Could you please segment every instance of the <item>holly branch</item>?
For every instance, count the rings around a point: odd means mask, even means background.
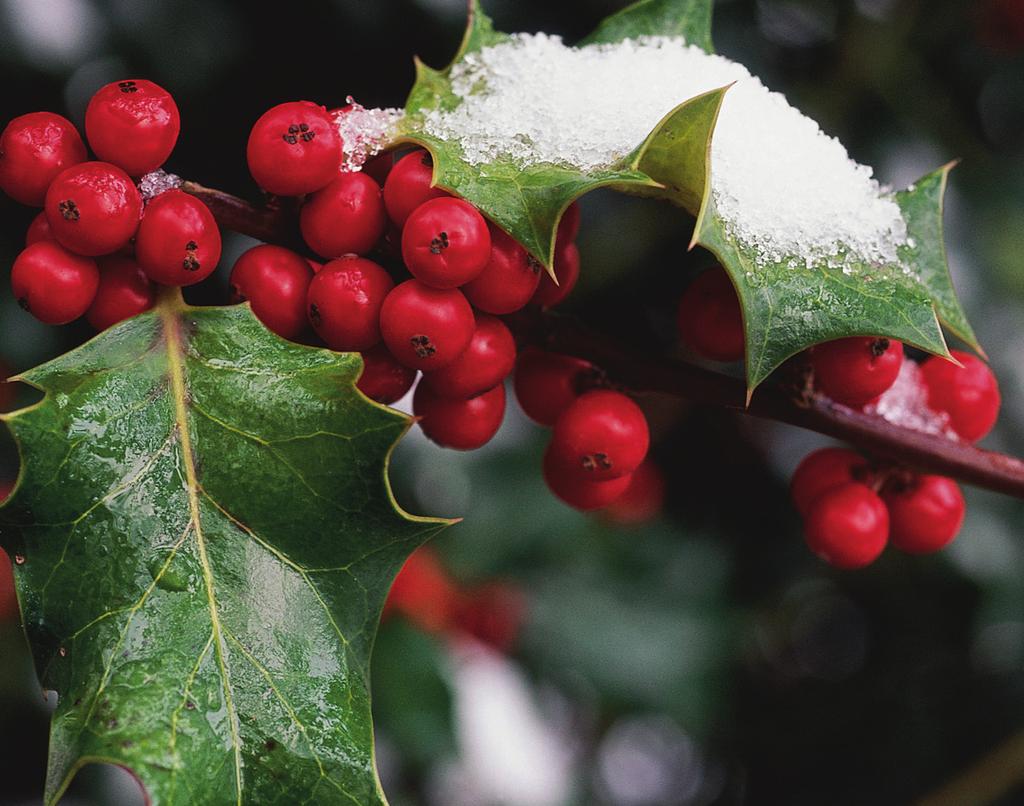
[[[786,423],[846,441],[873,455],[924,471],[945,475],[973,485],[1024,499],[1024,461],[939,435],[916,431],[837,403],[819,395],[806,396],[778,382],[761,385],[748,403],[744,381],[685,361],[632,350],[566,316],[537,310],[513,317],[509,323],[521,341],[591,361],[602,368],[613,382],[638,394],[651,393],[670,395],[701,405],[726,408],[756,418]],[[181,189],[205,201],[222,227],[267,242],[293,242],[295,229],[292,212],[274,201],[260,207],[223,191],[186,180]]]

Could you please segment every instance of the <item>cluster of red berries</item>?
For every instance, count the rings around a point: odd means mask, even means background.
[[[504,381],[515,367],[517,351],[513,335],[499,316],[515,312],[531,302],[551,305],[568,291],[568,283],[557,286],[542,276],[542,268],[518,243],[485,219],[473,205],[434,186],[430,153],[417,149],[395,161],[390,154],[381,155],[357,173],[338,170],[337,129],[331,115],[346,114],[302,102],[278,106],[266,113],[253,128],[248,150],[250,169],[257,182],[268,191],[307,194],[300,211],[300,228],[306,245],[327,263],[310,262],[293,251],[264,244],[241,256],[230,276],[235,300],[249,300],[254,312],[270,328],[285,338],[300,339],[308,326],[333,350],[363,353],[364,371],[357,385],[370,398],[388,405],[403,397],[423,372],[412,403],[424,433],[441,446],[463,450],[478,449],[493,437],[503,421],[506,403]],[[559,238],[559,254],[573,256],[556,264],[560,274],[573,279],[579,272],[574,241],[578,215],[574,206],[565,215]],[[552,296],[544,281],[559,292]]]
[[[805,536],[813,552],[839,568],[860,568],[875,560],[890,540],[897,548],[914,554],[940,550],[955,537],[964,518],[964,500],[957,485],[950,479],[933,475],[920,475],[904,469],[873,467],[864,457],[844,449],[824,449],[808,456],[793,475],[792,494],[795,505],[805,519]],[[901,342],[883,338],[854,336],[817,345],[799,360],[809,369],[815,393],[858,410],[879,402],[898,380],[906,357]],[[932,356],[922,363],[913,381],[922,385],[927,408],[956,438],[973,443],[987,435],[996,421],[1001,402],[997,379],[985,363],[966,352],[952,351],[955,362]],[[698,354],[710,360],[729,362],[744,358],[743,318],[733,285],[721,266],[702,273],[686,290],[679,304],[678,326],[681,339]]]
[[[858,453],[840,448],[826,448],[811,454],[798,467],[792,479],[791,492],[795,506],[804,518],[805,538],[812,551],[831,565],[844,569],[862,568],[877,559],[888,543],[902,551],[913,554],[926,554],[941,550],[955,538],[964,520],[965,502],[958,485],[950,478],[874,466]]]
[[[523,352],[517,364],[514,381],[517,398],[524,412],[536,422],[553,429],[552,438],[544,457],[543,474],[550,489],[562,500],[574,507],[585,511],[603,508],[622,498],[641,494],[639,485],[648,486],[646,477],[636,478],[636,473],[644,464],[650,441],[646,419],[640,408],[626,395],[607,388],[603,373],[588,361],[568,356],[531,349]],[[630,491],[635,481],[638,486]]]
[[[20,203],[43,208],[28,228],[25,249],[16,257],[10,280],[20,305],[46,324],[65,324],[85,315],[92,325],[101,330],[153,306],[157,284],[183,286],[200,282],[214,270],[220,258],[221,236],[211,212],[201,201],[179,190],[168,191],[145,203],[135,180],[158,169],[172,153],[180,130],[180,115],[169,92],[146,80],[123,80],[103,86],[90,100],[85,117],[86,138],[97,159],[89,162],[85,144],[70,120],[49,112],[28,113],[11,121],[0,136],[0,188]]]
[[[247,300],[266,326],[286,338],[299,339],[308,324],[331,350],[362,353],[365,369],[357,385],[368,397],[386,405],[404,397],[422,371],[412,404],[424,434],[441,446],[468,451],[485,445],[499,429],[506,410],[505,380],[518,364],[515,338],[500,317],[532,304],[555,306],[571,291],[579,272],[579,254],[575,242],[580,220],[575,204],[565,211],[556,239],[555,284],[521,245],[488,220],[471,204],[434,186],[431,154],[419,148],[394,161],[391,154],[379,156],[358,172],[339,171],[336,117],[347,114],[300,101],[272,108],[254,125],[247,151],[253,178],[269,193],[306,195],[299,217],[305,245],[327,262],[321,266],[279,246],[258,246],[239,258],[230,280],[235,300]],[[617,391],[584,388],[575,377],[576,368],[587,364],[563,357],[528,353],[519,360],[515,387],[529,416],[555,429],[544,473],[555,494],[583,510],[606,505],[623,493],[646,454],[649,441],[645,417],[633,401]],[[383,265],[401,258],[392,273]],[[555,365],[551,371],[538,367],[546,361]]]
[[[458,637],[468,635],[502,652],[508,652],[515,644],[526,616],[527,603],[523,592],[509,582],[493,581],[470,587],[461,586],[447,571],[436,554],[429,547],[419,549],[410,556],[395,579],[385,604],[383,617],[401,616],[428,632]]]
[[[805,538],[813,551],[828,562],[840,568],[860,568],[874,561],[890,540],[896,548],[916,555],[940,550],[955,538],[964,518],[964,499],[954,480],[940,476],[918,474],[899,468],[873,466],[858,454],[842,449],[825,449],[809,455],[798,468],[792,480],[792,494],[795,505],[805,519]],[[927,360],[919,368],[929,410],[943,417],[955,436],[972,443],[984,437],[996,422],[1000,405],[999,388],[992,371],[981,361],[968,353],[952,352],[960,365],[935,356]],[[874,371],[864,354],[871,348],[858,343],[872,340],[846,340],[854,343],[852,364],[869,377]],[[850,373],[845,386],[872,385]],[[898,363],[889,358],[881,359],[887,364]]]

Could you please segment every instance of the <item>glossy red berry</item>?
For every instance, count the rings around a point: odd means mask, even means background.
[[[371,251],[384,234],[388,222],[380,186],[365,172],[341,174],[307,200],[300,213],[300,225],[303,239],[315,253],[329,258],[350,254],[363,255]]]
[[[471,303],[479,310],[493,314],[509,314],[522,308],[531,300],[539,285],[543,268],[521,245],[497,226],[490,225],[491,249],[488,263],[480,274],[461,288],[463,292]]]
[[[547,272],[543,271],[538,288],[533,298],[533,302],[547,308],[553,307],[561,303],[573,290],[578,280],[580,268],[580,258],[578,249],[574,243],[568,242],[556,246],[554,269],[558,282],[557,286]]]
[[[293,251],[274,245],[264,244],[249,249],[238,258],[229,277],[233,302],[248,301],[255,316],[270,330],[283,338],[295,340],[307,332],[307,294],[314,272],[307,260]]]
[[[406,155],[393,166],[386,179],[383,190],[384,200],[389,217],[399,227],[403,227],[410,214],[417,208],[428,200],[448,196],[447,191],[431,186],[433,179],[433,162],[429,152],[419,149]]]
[[[277,105],[266,112],[254,124],[247,145],[247,158],[250,172],[257,184],[267,192],[284,196],[296,196],[314,192],[324,187],[337,176],[342,158],[342,145],[339,133],[325,108],[307,101],[295,101]]]
[[[91,148],[100,159],[115,164],[132,176],[138,177],[158,169],[172,153],[180,131],[180,117],[178,108],[169,92],[151,81],[140,79],[130,79],[107,84],[94,94],[87,107],[85,122],[86,134]]]
[[[391,276],[375,262],[352,255],[331,261],[318,272],[310,283],[307,298],[308,319],[316,332],[331,349],[343,352],[368,350],[381,340],[381,313],[383,304],[394,286]]]
[[[474,332],[469,345],[454,361],[441,368],[425,374],[424,381],[434,393],[446,397],[465,399],[479,394],[501,383],[511,372],[515,364],[516,352],[515,340],[507,327],[501,320],[489,315],[478,315]]]
[[[843,448],[831,447],[818,450],[805,457],[793,474],[790,491],[796,509],[805,516],[818,496],[830,489],[854,481],[864,481],[868,468],[867,460],[859,454]]]
[[[26,231],[25,246],[44,240],[55,240],[46,217],[45,211],[36,214]]]
[[[905,483],[899,483],[884,491],[882,497],[889,510],[891,538],[892,544],[900,550],[914,554],[923,554],[937,551],[945,547],[955,538],[963,523],[965,512],[965,502],[959,486],[951,479],[936,475],[920,475]]]
[[[432,441],[443,447],[461,450],[475,450],[490,441],[500,428],[505,413],[506,399],[504,385],[499,385],[477,396],[467,399],[445,398],[434,393],[426,384],[419,383],[414,394],[413,409],[423,433]]]
[[[142,210],[142,200],[132,180],[122,169],[106,162],[83,162],[66,169],[53,180],[46,194],[45,213],[54,238],[66,248],[81,255],[98,256],[114,252],[127,244],[139,227]]]
[[[649,445],[649,433],[646,419],[641,409],[629,398],[623,394],[612,390],[594,390],[585,393],[568,406],[555,423],[550,450],[552,455],[568,473],[587,480],[604,481],[630,474],[637,469],[646,456]]]
[[[448,627],[453,619],[458,600],[458,591],[433,551],[426,546],[414,552],[406,561],[393,583],[384,606],[384,616],[389,617],[394,614],[400,614],[427,632],[438,632]]]
[[[19,203],[34,206],[42,206],[51,183],[62,171],[87,159],[85,145],[73,124],[62,116],[46,112],[38,112],[19,116],[8,123],[0,137],[0,189]]]
[[[580,227],[581,219],[579,204],[573,201],[565,210],[559,222],[556,238],[559,243],[565,243],[574,242],[577,238]]]
[[[898,376],[903,360],[903,348],[900,342],[884,338],[866,337],[855,337],[836,340],[815,346],[811,353],[816,387],[832,400],[853,407],[862,407],[890,388]]]
[[[380,344],[362,353],[363,370],[356,387],[370,399],[382,404],[389,405],[403,398],[412,387],[417,375],[416,371],[401,364],[392,355],[385,345]]]
[[[208,207],[196,197],[179,190],[171,190],[157,196],[148,203],[136,237],[135,248],[136,258],[152,281],[169,286],[189,286],[202,281],[212,273],[220,260],[222,243],[219,227]]]
[[[921,366],[923,380],[928,392],[928,404],[930,408],[948,414],[951,426],[961,438],[970,442],[976,442],[988,434],[997,420],[1001,403],[1001,397],[996,377],[985,363],[971,354],[960,351],[952,351],[952,355],[961,363],[960,367],[940,357],[929,358]]]
[[[54,325],[65,324],[82,316],[94,300],[99,283],[99,271],[94,260],[68,251],[54,241],[41,241],[24,249],[14,262],[11,272],[12,289],[20,306],[44,323]]]
[[[518,359],[514,377],[514,388],[519,404],[528,417],[545,426],[553,426],[563,411],[583,393],[594,387],[599,374],[595,367],[584,359],[528,348],[522,352]]]
[[[614,502],[628,489],[632,480],[631,473],[610,480],[602,481],[591,481],[566,471],[550,445],[545,454],[543,466],[543,476],[548,487],[553,494],[569,506],[582,511],[589,511],[602,508]]]
[[[816,498],[809,511],[805,523],[805,538],[812,551],[831,565],[843,569],[855,569],[867,566],[881,554],[887,542],[889,533],[889,513],[882,499],[866,485],[854,481],[826,491]]]
[[[455,198],[440,198],[428,201],[414,210],[407,220],[402,233],[402,257],[409,271],[420,281],[436,288],[446,289],[460,286],[476,278],[487,265],[491,252],[491,242],[487,222],[471,203]]]
[[[745,338],[742,314],[735,289],[725,270],[719,266],[701,274],[688,287],[681,298],[677,318],[678,331],[683,342],[700,355],[711,360],[729,362],[742,360],[745,354]]]
[[[99,285],[94,299],[86,314],[87,320],[92,327],[101,331],[152,308],[156,300],[156,288],[138,264],[132,259],[117,255],[111,255],[97,260],[100,272]]]
[[[602,515],[604,519],[620,526],[635,526],[650,522],[662,512],[665,496],[665,482],[662,472],[655,463],[648,458],[629,476],[630,482],[623,492],[610,504],[604,508]]]
[[[511,584],[500,582],[490,582],[472,589],[459,598],[454,617],[454,627],[501,652],[509,652],[516,643],[526,616],[527,602],[523,592]]]
[[[468,346],[475,329],[475,318],[471,307],[461,292],[455,289],[442,290],[428,286],[415,279],[399,284],[386,298],[380,314],[380,327],[384,342],[398,361],[409,367],[426,371],[436,370],[454,361]]]

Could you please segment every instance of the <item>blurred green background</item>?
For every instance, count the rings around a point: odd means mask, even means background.
[[[805,550],[786,493],[788,475],[803,455],[823,441],[811,434],[652,398],[645,405],[657,437],[654,455],[668,482],[664,512],[649,525],[623,529],[571,511],[548,496],[538,473],[545,435],[510,404],[506,426],[495,442],[472,455],[443,453],[414,432],[395,453],[392,474],[398,498],[409,511],[465,517],[438,541],[437,549],[453,576],[466,585],[502,578],[521,588],[529,605],[522,632],[508,656],[422,632],[399,617],[384,624],[373,665],[381,773],[392,804],[550,806],[565,804],[898,804],[923,796],[998,748],[1024,726],[1024,505],[970,489],[968,518],[958,541],[941,555],[922,559],[888,553],[866,572],[833,572]],[[719,52],[741,61],[840,139],[885,182],[901,188],[944,162],[962,157],[948,193],[946,238],[957,287],[1001,380],[1005,410],[986,446],[1024,455],[1024,3],[1019,0],[734,0],[716,3],[714,33]],[[302,97],[336,107],[350,94],[366,106],[401,105],[413,79],[412,54],[435,66],[446,63],[460,40],[465,10],[462,0],[307,0],[282,5],[205,0],[0,0],[0,121],[38,109],[59,111],[81,125],[85,104],[99,85],[125,77],[148,77],[172,91],[182,111],[183,133],[167,169],[212,186],[255,198],[243,148],[252,121],[273,104]],[[673,302],[707,255],[685,253],[689,224],[668,206],[600,193],[583,200],[582,279],[567,308],[647,351],[674,350]],[[0,624],[0,804],[39,803],[45,767],[47,716],[18,628]],[[502,30],[549,31],[574,41],[622,1],[489,0],[484,5]],[[57,355],[90,335],[85,327],[46,328],[18,309],[5,284],[0,290],[0,357],[18,371]],[[75,785],[68,804],[140,803],[133,782],[108,770],[90,770]],[[983,785],[1002,791],[998,803],[1024,803],[1024,758],[1013,752],[972,783],[972,803],[990,802]],[[12,263],[33,212],[0,198],[0,263]],[[232,236],[218,278],[199,296],[212,300],[223,292],[232,259],[250,243]],[[0,480],[17,472],[12,447],[2,442]]]

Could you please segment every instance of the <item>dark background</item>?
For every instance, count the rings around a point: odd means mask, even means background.
[[[398,497],[411,512],[466,516],[438,542],[450,571],[466,583],[498,577],[516,581],[530,601],[528,620],[510,659],[496,661],[539,705],[548,736],[571,757],[552,786],[545,801],[498,795],[466,746],[478,741],[462,713],[466,669],[444,641],[394,620],[382,632],[374,667],[382,775],[393,804],[686,804],[691,803],[896,804],[924,796],[1016,735],[1024,717],[1024,509],[1017,501],[968,490],[969,516],[958,543],[939,556],[921,559],[887,554],[867,572],[834,573],[808,554],[786,496],[788,472],[820,440],[797,431],[656,399],[645,401],[657,440],[654,453],[669,482],[665,513],[648,526],[625,530],[571,512],[548,497],[538,476],[543,435],[510,406],[509,423],[493,446],[470,456],[441,454],[414,433],[397,451],[392,471]],[[963,158],[952,179],[945,223],[954,279],[1003,385],[1004,413],[987,446],[1024,454],[1024,3],[887,0],[735,0],[716,4],[715,39],[719,52],[741,61],[839,138],[884,181],[900,188],[952,158]],[[182,135],[168,170],[255,199],[243,156],[251,123],[272,104],[302,98],[336,107],[350,94],[366,106],[401,106],[413,79],[412,55],[442,66],[456,50],[465,17],[461,0],[341,0],[262,4],[208,0],[0,0],[0,121],[40,108],[63,113],[80,125],[88,98],[103,83],[127,77],[148,77],[172,91],[182,112]],[[582,281],[569,306],[596,325],[650,351],[673,350],[673,302],[706,255],[685,253],[690,224],[670,207],[598,193],[584,201]],[[46,717],[17,628],[0,627],[0,803],[39,803],[46,757]],[[624,3],[491,0],[484,5],[502,30],[549,31],[575,40]],[[85,327],[46,328],[18,310],[5,283],[0,290],[0,357],[17,371],[59,354],[90,335]],[[1024,803],[1024,757],[1012,751],[970,782],[971,802]],[[95,769],[82,776],[72,796],[77,803],[133,803],[130,783]],[[0,198],[0,264],[11,265],[33,212]],[[537,737],[508,725],[500,745],[511,755]],[[0,477],[14,475],[16,458],[6,442],[0,453]],[[248,244],[229,239],[219,288],[234,256]],[[502,722],[502,692],[496,689],[494,723]],[[630,99],[609,99],[609,115]]]

